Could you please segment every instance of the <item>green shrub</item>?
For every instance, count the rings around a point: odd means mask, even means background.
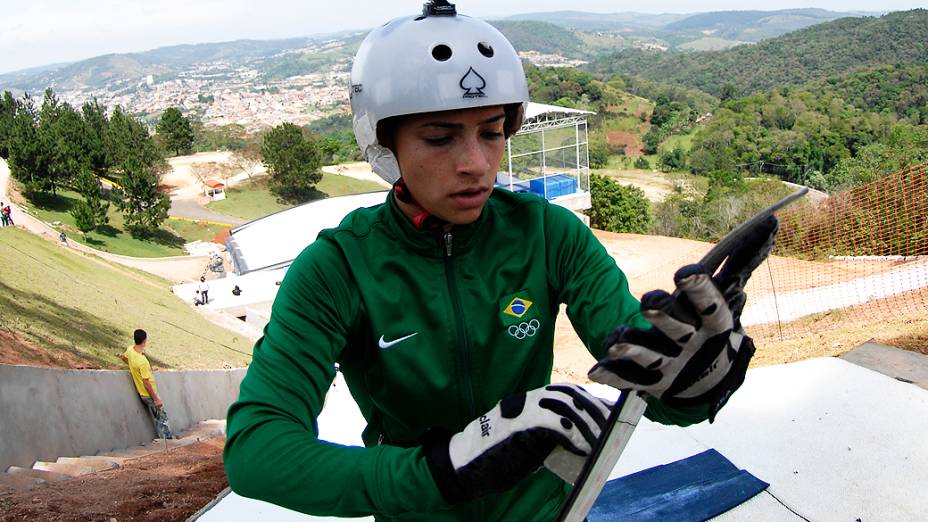
[[[646,233],[651,225],[650,203],[641,189],[631,186],[624,186],[605,176],[593,174],[591,178],[591,197],[592,207],[589,213],[591,225],[595,228],[611,232],[624,233]]]

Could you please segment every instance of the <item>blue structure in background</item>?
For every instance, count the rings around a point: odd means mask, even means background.
[[[573,194],[578,191],[577,182],[576,178],[565,174],[556,174],[545,177],[541,177],[529,180],[525,180],[512,183],[512,191],[517,193],[530,192],[544,198],[545,197],[549,200],[563,196]],[[497,186],[509,189],[509,183],[498,183]]]

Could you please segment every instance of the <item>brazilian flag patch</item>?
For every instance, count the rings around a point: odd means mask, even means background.
[[[499,302],[501,318],[505,325],[516,324],[538,317],[537,308],[529,292],[523,291],[503,297]]]

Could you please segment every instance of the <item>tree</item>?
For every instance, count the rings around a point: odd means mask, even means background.
[[[608,164],[610,152],[606,139],[597,136],[590,141],[589,148],[589,160],[591,168],[605,168]]]
[[[78,223],[78,227],[81,231],[86,233],[109,222],[108,212],[110,204],[101,197],[100,181],[88,167],[79,173],[75,180],[75,189],[83,196],[84,200],[73,207],[71,213]]]
[[[27,194],[43,190],[43,182],[47,168],[48,156],[44,147],[39,138],[36,123],[37,115],[31,98],[26,94],[22,102],[18,102],[10,140],[10,146],[9,167],[13,178],[23,183]]]
[[[262,146],[262,155],[270,176],[270,186],[273,193],[285,201],[298,203],[308,201],[317,195],[315,184],[321,180],[320,163],[320,155],[316,141],[312,136],[306,137],[300,127],[290,123],[285,123],[274,128],[265,135]]]
[[[9,146],[13,130],[17,107],[17,103],[15,99],[9,91],[4,91],[2,98],[0,98],[0,158],[9,159]]]
[[[55,118],[48,122],[41,120],[39,126],[40,138],[49,149],[49,155],[48,176],[46,184],[54,194],[59,186],[69,184],[79,172],[90,167],[89,147],[87,141],[87,134],[84,122],[80,114],[65,102],[57,108]]]
[[[94,210],[84,201],[79,201],[70,209],[70,214],[74,217],[77,228],[83,233],[88,233],[94,230],[98,225],[96,219]]]
[[[650,203],[641,189],[633,186],[624,186],[605,176],[593,174],[591,178],[591,199],[592,207],[589,213],[591,226],[605,231],[623,233],[647,233],[651,222]]]
[[[686,165],[686,154],[684,150],[678,147],[676,147],[671,150],[665,150],[660,156],[658,162],[661,169],[663,172],[679,171],[684,169]]]
[[[190,122],[177,108],[171,107],[164,111],[157,126],[157,132],[163,137],[166,149],[174,151],[175,155],[189,154],[192,148],[194,137]]]
[[[134,237],[144,237],[154,232],[167,217],[170,206],[170,201],[168,197],[157,190],[158,182],[158,174],[152,165],[148,165],[139,159],[131,157],[123,165],[123,173],[120,179],[122,187],[122,194],[118,202],[118,206],[124,215],[124,222]]]
[[[95,98],[91,101],[84,103],[81,110],[85,129],[88,161],[93,172],[99,176],[106,174],[111,166],[107,159],[105,139],[109,122],[106,115],[106,109]]]
[[[104,134],[104,142],[106,153],[106,162],[112,168],[123,170],[126,162],[131,159],[139,160],[143,165],[156,166],[157,170],[165,167],[157,165],[163,163],[163,157],[149,134],[148,130],[137,120],[124,112],[120,106],[116,106],[113,110]]]

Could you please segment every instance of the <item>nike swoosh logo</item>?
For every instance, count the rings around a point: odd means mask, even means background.
[[[385,341],[384,336],[381,336],[378,343],[380,348],[384,350],[388,349],[397,344],[412,337],[416,336],[419,333],[417,332],[411,334],[392,341]]]

